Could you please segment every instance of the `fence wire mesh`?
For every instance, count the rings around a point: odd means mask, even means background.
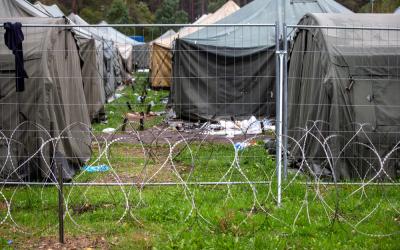
[[[91,234],[112,234],[129,227],[146,231],[140,242],[148,247],[150,235],[161,235],[162,239],[177,244],[185,231],[228,234],[244,239],[250,234],[258,235],[260,243],[271,228],[280,235],[301,234],[307,227],[340,228],[355,235],[397,237],[399,231],[398,166],[399,85],[400,59],[399,29],[392,28],[282,26],[282,33],[289,40],[284,42],[276,24],[242,25],[68,25],[57,19],[40,23],[35,18],[35,24],[23,24],[24,67],[28,76],[23,83],[24,91],[17,91],[20,85],[14,56],[4,43],[0,43],[0,104],[1,108],[0,137],[0,211],[1,229],[5,235],[54,235],[61,220],[69,237]],[[97,245],[106,248],[124,239],[106,240],[94,237]],[[142,35],[147,43],[136,42],[117,31]],[[169,233],[175,229],[178,233],[172,237]]]

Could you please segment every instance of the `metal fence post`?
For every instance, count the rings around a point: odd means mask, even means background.
[[[277,182],[277,205],[280,206],[281,204],[281,195],[282,165],[282,153],[281,155],[282,148],[282,144],[281,146],[282,140],[281,141],[282,133],[281,135],[282,128],[282,107],[281,103],[282,97],[281,92],[282,94],[281,83],[282,73],[281,66],[282,62],[281,55],[279,34],[280,29],[278,21],[276,24],[275,36],[276,48],[276,160]]]
[[[63,244],[64,244],[64,206],[63,187],[63,173],[62,164],[58,163],[57,165],[57,160],[54,162],[56,162],[58,173],[58,210],[59,230],[59,242]]]
[[[287,177],[288,157],[287,153],[288,147],[288,94],[288,47],[287,30],[287,26],[285,22],[283,25],[283,50],[284,54],[283,71],[283,112],[284,110],[283,117],[283,162],[284,178],[286,181]]]
[[[63,187],[63,169],[62,165],[64,165],[59,161],[57,159],[57,154],[54,154],[55,158],[56,157],[55,161],[57,170],[58,170],[58,209],[59,229],[59,242],[64,245],[64,208]],[[67,34],[67,29],[64,29],[65,43],[66,47],[67,45],[67,38],[68,32]],[[67,22],[69,21],[65,20],[66,24],[69,23]],[[68,54],[65,54],[66,58],[67,58]]]

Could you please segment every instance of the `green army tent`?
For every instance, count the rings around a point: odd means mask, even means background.
[[[290,55],[288,87],[288,127],[289,141],[289,149],[292,159],[306,160],[315,173],[333,176],[337,179],[366,179],[381,173],[376,177],[393,178],[399,177],[399,152],[388,153],[399,144],[400,118],[400,51],[400,30],[388,30],[388,28],[399,28],[400,16],[393,14],[309,14],[300,21],[300,25],[363,27],[378,27],[374,30],[368,29],[302,28],[297,31]],[[381,162],[376,155],[382,156]],[[299,149],[296,140],[303,149]]]
[[[174,53],[173,76],[173,82],[171,92],[171,102],[178,117],[189,119],[225,119],[233,116],[247,118],[252,115],[259,117],[270,117],[275,115],[275,39],[275,27],[255,26],[236,26],[214,27],[210,26],[176,40]],[[255,0],[234,13],[216,23],[217,24],[236,25],[274,24],[280,19],[281,23],[296,24],[307,13],[352,13],[348,9],[332,0],[278,0]],[[279,8],[281,12],[277,12]]]
[[[72,32],[64,28],[35,27],[31,28],[23,28],[25,38],[23,45],[25,68],[29,78],[25,80],[25,91],[16,93],[15,61],[11,51],[6,46],[3,39],[0,43],[0,108],[1,112],[0,129],[2,136],[0,143],[0,159],[2,168],[0,172],[0,178],[7,180],[38,179],[53,179],[57,164],[61,164],[64,171],[65,179],[70,179],[78,168],[91,157],[91,139],[89,131],[90,122],[84,94],[78,50]],[[54,25],[65,23],[65,19],[18,17],[20,18],[1,18],[1,23],[10,22],[12,23]],[[5,29],[0,29],[0,37],[4,37]]]
[[[153,88],[170,88],[172,80],[173,56],[173,47],[175,40],[180,37],[184,37],[197,31],[203,27],[185,27],[180,29],[178,33],[174,34],[169,37],[164,37],[153,42],[151,48],[151,69],[150,76],[151,84]],[[240,7],[234,2],[230,0],[214,13],[204,15],[197,20],[193,24],[203,25],[212,24],[224,18],[237,11]]]

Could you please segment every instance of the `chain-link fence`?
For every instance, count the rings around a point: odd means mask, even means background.
[[[251,232],[265,234],[267,228],[287,234],[318,226],[328,227],[336,224],[364,236],[392,236],[398,234],[398,137],[399,105],[396,97],[399,92],[399,29],[393,27],[347,27],[309,15],[298,25],[257,24],[235,25],[200,24],[186,25],[96,25],[80,24],[76,16],[73,25],[65,23],[65,19],[23,19],[23,47],[11,50],[2,42],[0,50],[1,159],[0,217],[4,229],[10,234],[33,235],[54,235],[57,229],[63,243],[65,231],[69,238],[90,234],[117,234],[129,227],[163,235],[176,230],[182,235],[182,231],[230,233],[239,238]],[[145,42],[139,42],[123,35],[120,31],[132,33],[143,38]],[[108,247],[114,240],[106,241],[96,238],[99,247]],[[21,22],[20,18],[6,21]],[[167,239],[176,242],[174,235]],[[381,220],[388,222],[381,228]]]

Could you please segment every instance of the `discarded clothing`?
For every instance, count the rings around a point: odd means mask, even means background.
[[[13,53],[15,57],[15,63],[16,85],[16,92],[22,92],[25,88],[24,83],[24,79],[29,77],[28,76],[24,68],[24,63],[23,50],[22,43],[24,39],[24,36],[21,28],[22,24],[18,22],[13,24],[9,22],[3,24],[3,26],[6,31],[4,35],[5,44]]]

